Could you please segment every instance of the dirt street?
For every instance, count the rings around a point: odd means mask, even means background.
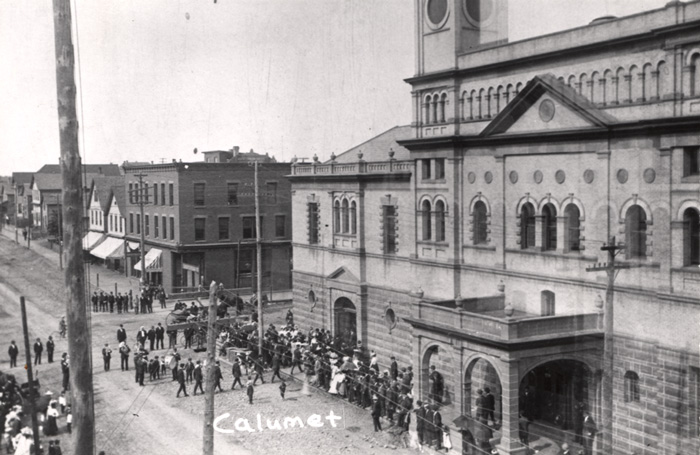
[[[176,398],[177,385],[168,376],[150,383],[147,376],[144,388],[135,383],[132,358],[129,371],[121,371],[117,351],[116,328],[124,323],[131,344],[140,326],[149,327],[160,322],[164,324],[168,309],[160,309],[156,303],[153,314],[92,313],[93,362],[97,448],[109,454],[126,453],[159,454],[194,454],[202,452],[203,396],[191,396],[193,385],[188,385],[189,397]],[[401,440],[389,432],[373,433],[369,411],[359,409],[322,392],[312,391],[310,395],[302,394],[300,381],[288,382],[287,399],[282,402],[277,383],[256,386],[254,404],[249,406],[244,390],[230,390],[231,374],[228,366],[223,365],[224,391],[216,395],[216,416],[224,416],[218,425],[229,433],[217,433],[215,437],[216,454],[315,454],[348,453],[379,454],[416,452],[404,448]],[[14,338],[22,348],[21,322],[19,315],[19,294],[27,298],[29,326],[32,338],[41,337],[44,343],[50,333],[56,341],[56,353],[53,365],[45,362],[37,368],[43,391],[51,390],[57,395],[60,391],[60,354],[67,349],[67,343],[58,337],[58,323],[65,307],[65,294],[63,288],[63,272],[58,269],[55,253],[35,243],[30,251],[0,234],[0,331],[3,344]],[[101,349],[107,341],[114,352],[110,372],[103,371]],[[60,440],[66,454],[72,453],[70,439],[65,430],[65,417],[59,418]],[[117,282],[125,278],[104,268],[93,266],[100,273],[102,282]],[[284,429],[285,417],[299,417],[303,425]],[[0,368],[5,372],[9,368],[6,346],[2,346]],[[203,359],[205,354],[179,349],[184,358]],[[334,421],[338,427],[333,427],[328,417],[331,412],[342,418]],[[16,368],[14,372],[25,382],[24,369]],[[169,350],[155,350],[151,355],[168,355]],[[24,364],[23,348],[18,363]],[[279,420],[281,429],[276,429],[274,421]],[[268,418],[273,429],[268,429]]]

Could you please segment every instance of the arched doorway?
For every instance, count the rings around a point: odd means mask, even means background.
[[[342,297],[335,301],[334,307],[335,335],[340,337],[341,341],[349,346],[354,347],[357,345],[357,314],[355,305],[348,298]]]
[[[582,430],[584,411],[594,412],[592,404],[595,400],[595,387],[594,378],[589,369],[582,361],[564,359],[545,363],[534,368],[525,375],[520,384],[520,410],[523,415],[553,430],[571,433],[579,438]]]
[[[453,404],[454,391],[452,387],[452,369],[451,371],[452,360],[447,352],[442,348],[434,344],[426,350],[422,358],[421,371],[421,395],[422,399],[432,404],[436,404],[440,406],[449,406]]]
[[[502,404],[501,395],[502,389],[500,379],[496,370],[490,362],[482,358],[476,358],[470,362],[467,368],[464,379],[462,413],[467,416],[477,419],[482,416],[477,415],[477,401],[479,389],[485,396],[487,389],[493,395],[495,404],[494,409],[494,418],[496,422],[501,422]]]

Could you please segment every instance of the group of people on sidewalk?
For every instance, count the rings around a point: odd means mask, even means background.
[[[166,308],[166,294],[162,286],[149,285],[143,289],[141,293],[134,295],[133,291],[130,289],[128,293],[124,293],[111,291],[107,293],[103,291],[94,291],[91,300],[93,312],[99,312],[120,313],[127,313],[132,310],[135,314],[145,314],[153,312],[153,301],[157,299],[160,304],[161,308]]]

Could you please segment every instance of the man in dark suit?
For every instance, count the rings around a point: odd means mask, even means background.
[[[156,341],[156,349],[164,349],[164,335],[165,331],[160,322],[157,326],[155,329]]]
[[[214,382],[215,380],[214,388],[216,391],[217,387],[220,392],[224,392],[223,391],[221,387],[221,381],[223,377],[220,366],[220,362],[217,360],[214,367]]]
[[[232,370],[232,374],[234,379],[232,385],[231,390],[234,390],[235,386],[238,383],[243,389],[243,385],[241,381],[241,376],[242,376],[240,360],[239,358],[236,358],[234,364],[233,362]]]
[[[426,401],[425,406],[425,425],[424,430],[426,443],[431,447],[434,443],[435,433],[433,422],[434,415],[434,411]]]
[[[484,417],[488,420],[490,418],[494,425],[496,424],[495,415],[495,398],[491,391],[489,387],[485,387],[484,390],[485,394],[483,403],[484,407]]]
[[[126,331],[123,327],[123,324],[120,324],[120,328],[117,331],[117,337],[118,343],[121,343],[122,341],[126,341],[127,337],[127,335]]]
[[[177,392],[176,397],[179,398],[181,392],[184,392],[185,397],[190,396],[187,394],[186,387],[185,364],[183,363],[184,364],[180,364],[180,366],[177,378],[179,384],[179,388]]]
[[[392,381],[396,381],[398,376],[398,365],[395,356],[391,356],[390,373],[390,377]]]
[[[258,358],[254,360],[254,366],[255,376],[253,382],[254,387],[259,377],[260,380],[263,385],[265,383],[264,378],[264,369],[262,363],[262,358]]]
[[[422,401],[418,400],[416,403],[418,407],[413,411],[416,415],[416,431],[419,443],[422,446],[424,443],[425,418],[426,411],[423,405]]]
[[[442,398],[444,390],[444,380],[442,374],[437,371],[434,365],[430,367],[429,383],[430,381],[430,397],[436,404],[442,403]]]
[[[8,354],[10,358],[10,368],[16,367],[17,365],[17,358],[19,351],[19,350],[13,339],[8,349]]]
[[[37,338],[35,343],[33,347],[35,356],[35,365],[37,364],[41,364],[41,358],[43,350],[43,345],[39,338]]]
[[[382,431],[380,420],[381,412],[381,406],[379,402],[378,398],[376,395],[373,397],[373,401],[371,415],[373,420],[374,428],[374,432]]]
[[[271,362],[272,366],[272,375],[271,382],[274,382],[274,378],[277,377],[281,380],[283,380],[280,375],[281,359],[279,353],[276,352],[273,357]]]
[[[150,351],[153,351],[156,338],[155,326],[151,326],[151,327],[147,333],[147,338],[149,342],[149,347]]]
[[[49,336],[46,344],[47,354],[48,363],[53,363],[53,357],[55,346],[52,336]]]
[[[439,409],[438,405],[433,405],[433,432],[434,430],[433,438],[435,442],[435,449],[439,451],[442,447],[442,418]]]
[[[193,372],[193,376],[195,381],[195,385],[193,394],[196,395],[197,393],[197,389],[199,389],[204,395],[204,391],[202,387],[202,383],[203,375],[201,365],[201,361],[198,360],[196,363],[195,368]]]
[[[147,338],[147,333],[144,327],[142,325],[136,335],[137,342],[143,347],[145,346],[145,342]]]
[[[193,373],[195,368],[195,364],[193,362],[191,357],[189,358],[185,368],[186,372],[186,380],[188,384],[192,381],[193,377]]]

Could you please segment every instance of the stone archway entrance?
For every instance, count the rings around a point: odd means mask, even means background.
[[[339,297],[334,304],[334,325],[335,335],[339,336],[344,343],[353,347],[357,345],[357,311],[355,306],[352,301],[345,297]]]
[[[523,414],[533,420],[551,436],[565,440],[580,441],[583,423],[583,411],[592,411],[595,400],[595,379],[587,365],[577,360],[564,359],[545,363],[534,368],[525,375],[520,384],[520,409]]]
[[[502,386],[498,375],[495,369],[490,362],[482,358],[478,358],[471,361],[467,367],[464,379],[463,394],[463,414],[478,419],[476,401],[478,397],[478,392],[480,389],[485,397],[487,391],[493,395],[495,404],[493,417],[496,422],[500,422],[502,411],[501,398]],[[488,419],[491,420],[490,414]]]

